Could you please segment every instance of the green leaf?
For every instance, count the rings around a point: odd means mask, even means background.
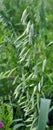
[[[50,104],[50,100],[48,99],[41,99],[40,111],[38,123],[38,130],[45,130],[47,121],[48,119],[48,113]]]
[[[16,124],[13,128],[13,130],[15,130],[19,128],[24,126],[24,124],[23,123],[20,123]]]

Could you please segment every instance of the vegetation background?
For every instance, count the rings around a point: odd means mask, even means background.
[[[51,107],[53,104],[53,1],[51,0],[6,0],[0,0],[0,120],[2,120],[4,122],[5,126],[4,130],[35,130],[37,129],[39,112],[40,108],[40,98],[47,98],[51,99]],[[53,128],[46,128],[51,130]]]

